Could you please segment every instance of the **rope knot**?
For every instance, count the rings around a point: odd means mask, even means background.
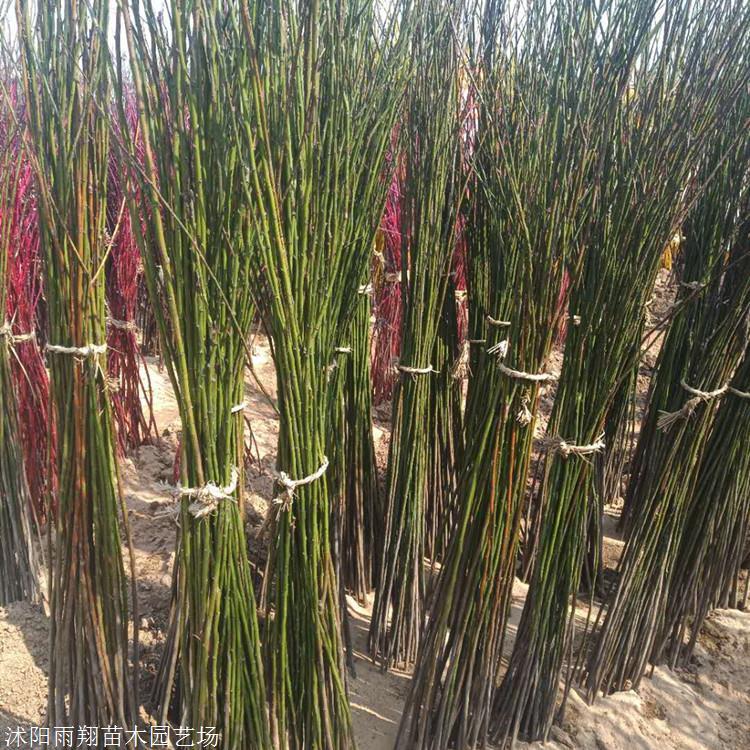
[[[0,339],[4,339],[10,346],[20,343],[28,342],[36,339],[36,333],[33,331],[26,333],[18,334],[14,334],[12,328],[12,324],[7,321],[0,327]]]
[[[106,324],[112,328],[119,330],[136,333],[138,329],[136,323],[133,321],[128,321],[118,320],[111,317],[106,317]]]
[[[279,471],[276,475],[277,481],[284,487],[283,491],[273,498],[273,504],[279,506],[279,511],[290,511],[294,495],[298,487],[307,485],[321,478],[324,474],[329,466],[329,459],[324,455],[322,462],[316,471],[311,474],[300,479],[293,479],[283,471]]]
[[[657,427],[661,432],[666,432],[675,424],[679,421],[687,419],[691,417],[697,407],[702,403],[707,403],[726,394],[730,389],[728,385],[724,385],[718,389],[711,391],[702,391],[687,384],[683,378],[680,383],[681,387],[691,396],[679,410],[673,412],[659,411],[659,416],[657,420]]]
[[[69,355],[81,358],[94,358],[107,353],[107,344],[88,344],[82,347],[57,345],[48,343],[45,350],[50,353]]]
[[[198,519],[210,514],[218,508],[219,502],[226,500],[237,502],[233,496],[237,488],[240,473],[236,467],[232,467],[230,480],[230,484],[224,487],[220,487],[215,483],[210,481],[198,488],[179,487],[173,489],[173,494],[181,499],[192,499],[193,501],[188,507],[188,511],[194,518]]]
[[[487,354],[491,355],[496,356],[500,359],[504,359],[507,354],[509,344],[508,340],[501,340],[501,341],[491,346],[486,350]]]
[[[511,322],[494,318],[488,314],[486,314],[485,318],[488,324],[494,327],[509,327],[511,324]]]
[[[505,365],[501,362],[497,362],[498,369],[505,375],[513,379],[529,381],[530,382],[540,382],[542,383],[557,380],[556,376],[550,373],[529,373],[522,371],[516,370]]]
[[[400,364],[398,357],[393,357],[390,363],[395,374],[403,374],[410,375],[415,382],[418,375],[424,375],[432,373],[439,373],[439,371],[434,369],[432,365],[429,365],[425,367],[413,367]]]
[[[469,339],[462,341],[460,352],[451,369],[451,374],[454,379],[461,380],[471,375],[470,358],[470,347],[471,343]]]
[[[558,436],[546,437],[542,440],[542,447],[547,451],[551,453],[559,453],[562,457],[566,459],[571,456],[584,457],[600,453],[605,449],[604,433],[601,433],[592,444],[576,445],[566,441]]]
[[[533,414],[529,408],[530,400],[530,395],[527,388],[525,389],[521,397],[521,406],[516,415],[516,420],[521,426],[526,427],[530,424],[533,418]]]

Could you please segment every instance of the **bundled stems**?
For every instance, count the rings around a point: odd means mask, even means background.
[[[105,369],[105,296],[103,268],[109,250],[106,233],[106,211],[109,126],[102,108],[108,105],[110,90],[107,54],[108,2],[48,4],[19,0],[16,6],[20,36],[31,158],[35,172],[48,325],[47,351],[54,416],[58,428],[57,471],[59,481],[55,525],[50,524],[49,590],[51,617],[49,683],[47,719],[50,726],[134,726],[137,719],[137,698],[130,667],[127,585],[122,555],[121,526],[130,539],[118,479],[112,418]],[[137,663],[137,625],[133,631],[133,663]],[[130,574],[135,575],[130,543]],[[138,617],[133,596],[132,613]]]
[[[693,12],[689,6],[673,6],[660,21],[653,3],[642,3],[622,28],[631,45],[632,76],[625,71],[609,116],[604,118],[593,183],[596,187],[595,203],[583,237],[588,246],[581,273],[573,279],[570,306],[582,319],[569,333],[559,386],[545,444],[548,451],[542,494],[543,519],[538,553],[513,652],[496,700],[494,736],[499,740],[519,734],[535,739],[546,739],[556,713],[564,711],[565,700],[557,707],[557,686],[566,658],[571,666],[576,622],[576,601],[589,531],[598,529],[601,510],[596,500],[592,454],[606,449],[603,439],[608,414],[618,392],[634,368],[644,307],[651,292],[665,242],[679,225],[686,207],[686,186],[720,111],[712,95],[701,84],[704,23],[712,17],[707,5]],[[669,159],[670,169],[665,175],[643,168]],[[570,442],[591,448],[577,452]],[[717,38],[726,30],[710,26]],[[685,127],[688,112],[694,115],[689,128]],[[596,553],[589,568],[597,569]]]
[[[373,334],[372,359],[371,365],[373,397],[375,405],[391,401],[397,377],[392,364],[400,356],[400,343],[403,295],[401,289],[401,261],[402,245],[408,242],[408,238],[402,238],[402,231],[409,229],[403,226],[401,218],[402,204],[403,159],[398,149],[398,127],[393,138],[392,152],[390,156],[392,175],[377,240],[373,264],[374,309],[375,319]]]
[[[432,359],[437,371],[431,383],[430,396],[430,409],[426,432],[430,436],[428,473],[426,487],[424,557],[431,562],[433,569],[443,557],[454,524],[458,476],[463,457],[463,434],[461,402],[465,364],[465,349],[459,344],[458,313],[453,273],[449,278]]]
[[[730,390],[719,406],[691,496],[668,595],[665,601],[666,610],[660,638],[668,642],[660,649],[671,666],[686,666],[690,660],[703,624],[712,607],[739,606],[741,601],[737,587],[739,573],[746,551],[747,530],[750,517],[750,452],[746,451],[750,440],[750,352],[746,351],[744,358],[731,381]]]
[[[333,421],[331,432],[333,445],[327,450],[330,458],[338,448],[340,454],[338,487],[340,496],[339,528],[341,573],[343,586],[363,604],[373,587],[377,550],[382,540],[382,516],[371,418],[372,396],[370,373],[370,336],[371,294],[369,285],[365,284],[360,287],[357,306],[344,347],[339,347],[336,360],[338,370],[333,407],[339,411],[341,423],[338,429]]]
[[[254,290],[272,344],[277,375],[280,421],[277,459],[280,479],[271,509],[272,535],[265,583],[268,591],[268,658],[273,738],[277,747],[311,750],[354,747],[343,663],[339,584],[331,548],[332,488],[326,451],[330,440],[328,371],[337,347],[345,346],[359,300],[359,288],[366,276],[389,180],[382,177],[393,127],[403,97],[408,33],[412,17],[397,4],[383,11],[369,0],[305,0],[295,4],[242,1],[240,22],[247,66],[236,73],[243,100],[235,124],[245,161],[244,191],[253,214]]]
[[[473,47],[473,76],[480,105],[473,161],[476,177],[467,211],[470,374],[465,421],[466,446],[457,504],[457,520],[439,577],[424,643],[400,728],[398,747],[441,748],[452,742],[458,747],[482,746],[487,740],[492,696],[501,655],[510,602],[521,513],[541,389],[555,377],[545,370],[560,309],[559,296],[566,267],[578,264],[580,223],[589,190],[582,176],[593,158],[586,146],[596,120],[593,60],[597,51],[597,20],[593,13],[580,15],[561,3],[533,3],[522,20],[495,2],[484,5],[479,23],[482,34]],[[566,110],[576,113],[576,128],[563,117]]]
[[[460,42],[455,32],[459,21],[456,3],[430,0],[420,5],[420,21],[411,41],[411,52],[420,62],[410,82],[405,113],[399,130],[403,145],[403,177],[401,185],[401,280],[402,308],[400,358],[394,364],[398,378],[394,399],[386,488],[386,523],[383,555],[369,635],[370,653],[385,668],[415,661],[424,623],[426,587],[424,564],[426,508],[431,473],[435,470],[432,445],[436,417],[445,418],[448,405],[433,404],[435,379],[442,376],[434,360],[451,267],[462,184],[458,147],[462,107],[458,70]],[[446,350],[443,361],[450,359]]]
[[[42,353],[42,342],[39,337],[37,312],[42,296],[42,273],[39,240],[38,216],[33,167],[27,153],[18,153],[21,163],[17,173],[14,206],[8,206],[9,236],[7,259],[7,293],[4,312],[13,333],[11,364],[18,409],[19,433],[27,479],[33,510],[39,523],[43,522],[55,512],[53,502],[56,487],[55,432],[49,402],[49,378]],[[20,87],[14,80],[9,90],[12,104]],[[17,106],[19,121],[24,115],[21,107]]]
[[[151,305],[158,324],[162,354],[176,397],[182,423],[180,486],[174,490],[180,528],[174,574],[168,640],[154,691],[159,724],[171,715],[176,723],[194,728],[216,727],[224,749],[271,748],[259,632],[241,508],[243,491],[245,345],[255,308],[248,284],[253,274],[249,207],[242,200],[243,166],[233,134],[237,90],[225,82],[234,79],[242,53],[235,45],[236,16],[224,3],[210,1],[170,4],[170,29],[160,26],[151,5],[120,3],[122,30],[127,41],[139,114],[138,129],[143,140],[143,168],[125,110],[121,109],[119,130],[130,165],[130,226],[139,245]],[[139,194],[146,200],[145,216],[139,219]],[[120,102],[124,102],[124,81],[120,74]]]
[[[14,242],[18,237],[18,220],[23,218],[17,210],[18,193],[22,188],[23,165],[21,139],[6,78],[0,90],[0,320],[4,320],[0,327],[0,606],[19,600],[36,601],[39,592],[38,581],[39,572],[32,531],[37,526],[32,519],[32,504],[24,467],[18,412],[11,361],[16,355],[15,348],[26,342],[31,334],[19,332],[14,325],[3,319],[6,309],[8,263]],[[0,63],[0,76],[6,73],[5,66]]]
[[[748,226],[746,94],[740,97],[745,106],[732,108],[715,124],[727,137],[716,135],[717,149],[706,149],[697,173],[700,180],[708,173],[712,177],[685,226],[687,263],[693,253],[719,259],[699,299],[693,300],[683,315],[690,321],[688,328],[676,321],[665,344],[658,377],[667,380],[665,387],[653,389],[650,411],[657,410],[656,431],[642,435],[649,445],[647,452],[642,452],[638,473],[631,478],[631,529],[621,561],[619,584],[610,597],[609,605],[589,660],[586,681],[589,698],[639,683],[649,662],[659,663],[672,630],[679,625],[680,587],[689,571],[684,545],[697,531],[693,524],[705,498],[696,494],[696,480],[706,452],[718,403],[728,395],[729,382],[747,346],[750,293]],[[734,37],[718,23],[716,50],[728,55],[719,59],[728,78],[717,85],[719,96],[734,104],[738,91],[744,91],[748,81],[747,60],[738,52],[747,41],[747,8],[729,8],[727,15]],[[736,131],[726,125],[737,120]]]

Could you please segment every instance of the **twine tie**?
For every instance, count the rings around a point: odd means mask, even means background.
[[[114,319],[116,318],[108,317],[106,319],[106,324],[112,328],[125,331],[132,332],[137,332],[137,326],[134,321],[125,321]]]
[[[82,347],[47,344],[46,351],[50,353],[69,355],[84,358],[91,358],[106,354],[107,350],[107,344],[88,344]]]
[[[326,471],[329,465],[329,461],[327,457],[323,455],[323,461],[316,471],[309,475],[301,479],[291,479],[285,472],[281,471],[276,475],[277,481],[285,488],[282,492],[274,498],[272,502],[279,507],[279,511],[290,511],[294,494],[298,487],[307,485],[321,478]]]
[[[218,508],[218,503],[224,500],[236,501],[233,495],[237,488],[240,473],[236,467],[232,467],[230,484],[224,487],[219,486],[213,482],[209,482],[199,488],[192,488],[184,487],[172,488],[172,494],[179,499],[192,499],[193,501],[188,507],[188,511],[194,518],[198,519],[210,514]]]
[[[488,313],[485,317],[488,324],[494,327],[509,327],[511,324],[511,322],[493,318]]]
[[[601,433],[592,444],[578,445],[567,442],[558,436],[550,437],[545,437],[542,441],[542,447],[550,453],[559,453],[562,457],[566,459],[571,456],[584,457],[600,453],[605,449],[604,433]]]
[[[500,371],[508,377],[519,380],[523,380],[531,382],[548,382],[557,380],[556,376],[550,373],[529,373],[522,371],[516,370],[505,365],[501,362],[497,362],[497,366]]]
[[[689,418],[701,403],[708,403],[713,400],[721,397],[730,390],[729,386],[725,385],[718,389],[711,391],[703,391],[687,384],[683,378],[680,383],[681,387],[691,396],[679,410],[673,412],[659,411],[659,416],[657,422],[657,427],[660,431],[665,432],[678,422]]]
[[[0,328],[0,338],[4,339],[10,346],[20,343],[23,343],[35,340],[37,334],[33,331],[21,334],[14,334],[12,328],[11,322],[5,322]]]

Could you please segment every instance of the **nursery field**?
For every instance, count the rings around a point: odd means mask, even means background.
[[[212,747],[221,750],[509,750],[520,748],[750,750],[750,2],[729,0],[0,0],[0,741],[8,747]]]
[[[693,665],[677,672],[659,667],[640,689],[614,695],[590,707],[575,694],[563,724],[545,747],[555,750],[575,748],[590,750],[742,750],[750,747],[750,613],[722,609],[713,614],[704,629]],[[148,696],[164,645],[174,558],[175,519],[169,512],[172,501],[162,486],[171,480],[180,423],[171,386],[152,358],[148,364],[152,386],[155,416],[161,438],[157,445],[142,446],[123,460],[124,487],[132,526],[141,616],[139,625],[142,648],[140,675],[142,695]],[[40,606],[17,602],[0,610],[0,735],[4,740],[7,728],[43,724],[46,708],[49,624]],[[366,643],[373,597],[365,606],[348,597],[356,675],[349,683],[356,745],[364,750],[389,750],[394,744],[411,671],[382,672],[370,660]],[[248,472],[248,508],[246,528],[254,564],[262,570],[266,545],[263,541],[264,522],[273,493],[273,474],[268,469],[275,465],[278,419],[252,378],[246,378],[246,397],[254,416],[252,422],[256,458]],[[619,508],[607,507],[604,541],[606,565],[615,568],[622,549],[621,535],[615,530]],[[261,339],[254,345],[253,364],[268,394],[275,395],[275,377],[267,342]],[[380,472],[385,471],[390,425],[386,408],[375,414],[373,430]],[[510,632],[517,627],[528,585],[514,581]],[[580,606],[578,617],[585,621],[586,606]],[[518,748],[532,748],[541,743],[520,743]]]

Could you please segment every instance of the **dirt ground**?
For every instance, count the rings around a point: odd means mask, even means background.
[[[588,707],[576,693],[572,695],[563,728],[556,730],[547,748],[580,748],[584,750],[750,750],[750,612],[716,611],[710,617],[689,670],[675,672],[659,667],[637,690],[616,694]],[[174,555],[175,520],[168,512],[173,501],[165,485],[171,482],[179,428],[177,408],[166,376],[152,361],[149,366],[161,437],[159,445],[143,447],[125,461],[123,471],[127,503],[134,540],[139,602],[140,639],[142,644],[141,698],[147,697],[163,645]],[[21,603],[0,610],[0,747],[5,747],[6,727],[41,724],[45,713],[48,625],[43,609]],[[350,682],[350,695],[359,750],[391,750],[410,676],[399,672],[383,674],[366,657],[366,637],[370,612],[350,602],[357,675]],[[278,421],[274,411],[251,377],[247,377],[247,414],[250,420],[256,457],[247,474],[248,524],[252,559],[263,559],[263,540],[257,537],[272,491]],[[255,343],[253,364],[259,380],[273,396],[276,387],[268,346],[260,339]],[[622,544],[613,528],[617,509],[609,509],[605,527],[608,562],[616,561]],[[381,411],[374,427],[380,463],[384,465],[388,438],[387,415]],[[519,580],[515,586],[509,647],[527,589]],[[519,743],[519,748],[541,747]]]

